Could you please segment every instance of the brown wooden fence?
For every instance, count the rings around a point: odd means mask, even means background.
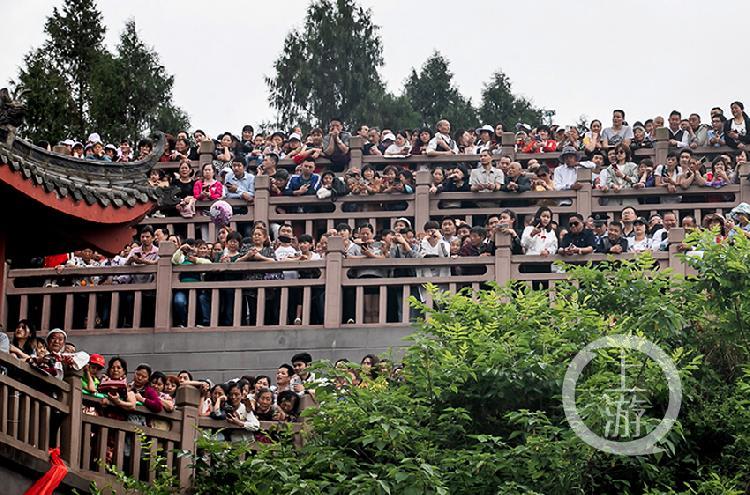
[[[343,238],[330,236],[326,258],[316,261],[222,263],[203,265],[171,265],[174,244],[164,243],[160,248],[158,265],[146,267],[119,267],[65,268],[61,274],[53,269],[24,269],[6,270],[6,307],[14,309],[3,314],[3,324],[12,328],[19,318],[30,318],[43,331],[59,326],[75,334],[107,334],[113,332],[170,332],[193,331],[205,320],[203,326],[230,330],[279,329],[300,328],[294,324],[297,305],[301,306],[301,325],[306,328],[399,327],[408,326],[415,316],[409,305],[409,297],[414,296],[430,304],[430,296],[422,287],[429,282],[453,293],[465,287],[476,289],[491,281],[503,285],[512,279],[529,282],[546,279],[554,289],[554,281],[566,278],[565,273],[540,273],[526,269],[531,265],[548,264],[563,258],[559,256],[542,257],[510,254],[509,237],[497,234],[495,256],[447,258],[345,258]],[[670,233],[670,251],[655,251],[654,257],[662,267],[684,273],[684,266],[675,254],[684,234],[683,229],[673,229]],[[114,272],[152,275],[151,282],[137,284],[116,284],[111,277]],[[180,326],[174,321],[174,305],[178,292],[187,304],[187,321]],[[82,276],[103,278],[99,285],[71,286],[69,279]],[[602,261],[606,255],[591,254],[564,258],[568,262]],[[306,272],[310,278],[280,279],[274,275],[284,271]],[[43,282],[67,277],[67,287],[61,279],[58,287],[41,287]],[[184,275],[199,275],[212,281],[180,281]],[[210,308],[205,315],[199,307],[202,300]],[[634,255],[625,253],[618,257],[630,258]]]
[[[157,428],[85,413],[86,408],[96,406],[100,400],[82,393],[80,375],[67,376],[64,381],[43,376],[28,365],[4,353],[0,353],[0,366],[7,368],[7,375],[0,373],[0,457],[36,460],[38,466],[46,466],[49,458],[48,449],[57,446],[70,472],[67,479],[68,484],[85,489],[91,481],[96,482],[99,488],[111,487],[117,491],[121,489],[107,467],[112,467],[136,479],[152,482],[157,474],[153,467],[157,454],[165,459],[166,469],[178,478],[182,488],[187,490],[192,473],[191,458],[177,454],[181,451],[196,453],[196,442],[201,430],[214,431],[221,429],[230,432],[240,429],[228,422],[198,417],[199,391],[191,386],[182,386],[177,391],[175,411],[168,413],[153,413],[139,405],[134,413],[150,424],[159,423]],[[278,428],[285,428],[286,423],[268,422],[263,421],[260,429],[268,431]],[[301,409],[314,404],[307,394],[301,403]],[[299,432],[302,424],[292,424],[292,430]],[[295,442],[302,441],[297,432]]]

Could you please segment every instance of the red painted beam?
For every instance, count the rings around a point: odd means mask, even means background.
[[[37,202],[67,215],[87,221],[102,224],[130,224],[146,214],[156,205],[152,202],[146,203],[137,203],[132,207],[104,207],[98,203],[91,205],[84,201],[76,201],[70,196],[61,198],[55,193],[48,193],[44,188],[23,177],[22,173],[14,172],[9,166],[0,166],[0,181],[4,182],[29,198]]]

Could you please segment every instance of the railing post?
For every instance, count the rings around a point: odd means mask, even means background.
[[[199,164],[200,170],[207,163],[212,163],[214,156],[215,148],[215,144],[212,140],[206,139],[201,142],[199,149]]]
[[[666,161],[669,149],[669,136],[668,129],[664,127],[655,129],[654,134],[654,142],[653,144],[655,153],[654,160],[654,167],[655,167],[661,164],[666,164]]]
[[[516,150],[515,148],[516,142],[515,134],[512,132],[503,132],[501,139],[501,154],[510,156],[513,161],[515,160]]]
[[[739,198],[736,199],[738,203],[743,202],[750,204],[750,163],[745,162],[738,167],[737,172],[739,176],[740,191]]]
[[[416,186],[414,198],[414,209],[415,219],[414,230],[421,230],[426,222],[430,220],[430,215],[429,211],[430,203],[430,186],[432,181],[431,172],[426,169],[416,171]]]
[[[77,471],[80,467],[80,453],[81,441],[90,441],[90,439],[82,439],[82,388],[81,381],[82,373],[78,371],[72,373],[65,377],[64,381],[70,386],[70,392],[67,393],[66,402],[69,408],[69,412],[61,424],[60,439],[60,445],[62,457],[68,464],[70,470]]]
[[[175,404],[178,411],[181,411],[182,415],[180,425],[180,449],[195,454],[196,450],[196,442],[198,435],[198,408],[200,401],[200,393],[198,389],[192,386],[187,385],[178,387]],[[191,485],[191,477],[192,473],[191,464],[193,462],[189,457],[183,456],[178,457],[178,476],[181,493],[188,493]],[[166,453],[168,456],[172,453]]]
[[[576,192],[576,206],[577,212],[583,215],[584,221],[592,214],[592,173],[590,169],[579,167],[577,170],[577,182],[581,187]],[[565,166],[564,164],[559,166]]]
[[[268,227],[269,225],[269,215],[270,181],[270,177],[266,175],[258,175],[255,179],[254,217],[254,221],[258,222],[259,221]]]
[[[343,277],[343,265],[344,241],[342,237],[338,236],[329,236],[327,251],[325,259],[326,263],[325,274],[325,293],[324,328],[339,328],[341,323],[341,316],[343,297],[343,289],[341,284]]]
[[[495,280],[498,285],[502,286],[506,285],[511,278],[511,236],[499,232],[495,232],[495,265],[494,269],[495,273]]]
[[[359,136],[352,136],[349,141],[350,155],[350,159],[349,168],[351,169],[355,168],[361,170],[362,166],[362,162],[364,139]]]
[[[668,233],[668,242],[669,266],[673,271],[673,273],[684,276],[687,274],[686,265],[677,255],[681,252],[680,247],[684,240],[685,236],[685,229],[681,228],[671,228]]]
[[[177,248],[172,242],[163,242],[159,247],[159,258],[157,264],[157,270],[155,278],[156,290],[155,325],[155,330],[169,330],[171,326],[172,288],[172,278],[173,276],[171,258]]]

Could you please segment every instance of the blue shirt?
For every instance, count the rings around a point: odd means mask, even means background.
[[[293,192],[298,190],[305,184],[311,184],[305,194],[308,195],[314,195],[319,188],[321,179],[318,174],[312,173],[309,179],[305,179],[302,175],[293,175],[290,179],[285,190],[285,195],[292,195]]]
[[[226,197],[230,199],[242,199],[242,193],[248,193],[254,197],[255,193],[255,184],[254,186],[255,176],[247,172],[246,171],[242,178],[237,178],[232,170],[226,174],[225,180]],[[230,192],[228,188],[226,188],[229,185],[237,185],[237,192]]]

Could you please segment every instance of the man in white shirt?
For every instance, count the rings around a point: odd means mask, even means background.
[[[668,121],[669,123],[668,129],[669,137],[669,146],[671,147],[684,148],[689,146],[690,142],[690,134],[681,128],[681,113],[674,109],[670,114]]]
[[[458,148],[457,144],[450,136],[451,125],[448,120],[442,119],[436,125],[436,132],[434,137],[428,142],[426,156],[434,156],[458,154]]]

